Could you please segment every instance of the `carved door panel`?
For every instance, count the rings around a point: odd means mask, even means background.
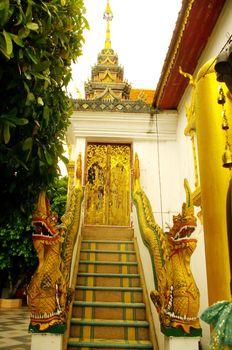
[[[131,154],[130,145],[120,144],[97,144],[89,143],[87,149],[85,180],[86,185],[85,192],[85,224],[125,226],[130,226],[130,193],[131,183],[130,174]]]

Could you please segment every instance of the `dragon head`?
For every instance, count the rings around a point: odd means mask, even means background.
[[[188,237],[190,237],[197,225],[197,221],[195,216],[194,215],[194,208],[193,204],[192,195],[187,179],[184,180],[184,185],[186,193],[186,203],[183,203],[182,207],[182,211],[181,214],[175,215],[173,217],[173,225],[169,232],[169,238],[170,238],[175,241]]]
[[[36,233],[33,233],[33,240],[55,240],[59,238],[60,229],[57,226],[57,222],[58,218],[56,214],[51,211],[50,203],[44,191],[41,191],[39,195],[39,196],[36,208],[32,215],[32,222],[35,228]]]

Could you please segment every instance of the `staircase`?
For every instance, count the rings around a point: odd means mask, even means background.
[[[68,350],[123,349],[130,349],[134,350],[141,349],[158,349],[155,345],[155,340],[151,341],[150,339],[154,339],[154,332],[147,319],[148,309],[144,301],[146,298],[142,287],[140,270],[133,240],[133,230],[129,228],[118,228],[92,227],[83,229],[80,256],[75,294],[72,311],[69,336],[67,348]]]

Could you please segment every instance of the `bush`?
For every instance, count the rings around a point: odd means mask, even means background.
[[[69,97],[66,92],[66,88],[71,77],[71,64],[82,53],[83,31],[88,25],[84,15],[85,10],[82,0],[0,0],[0,94],[1,98],[0,109],[0,197],[4,206],[1,212],[0,225],[8,223],[12,216],[18,216],[24,214],[25,219],[29,215],[40,190],[45,190],[59,174],[58,165],[59,158],[63,158],[63,143],[72,110]]]
[[[0,280],[1,282],[0,291],[5,287],[8,291],[8,297],[14,297],[20,287],[24,288],[28,284],[33,273],[37,265],[38,260],[33,246],[32,237],[32,233],[34,232],[34,228],[31,222],[31,214],[26,220],[22,215],[15,218],[14,222],[9,223],[5,226],[0,226]],[[56,178],[53,185],[49,188],[48,193],[51,203],[52,211],[56,212],[60,218],[63,215],[65,211],[67,188],[67,177],[65,177],[60,179]]]

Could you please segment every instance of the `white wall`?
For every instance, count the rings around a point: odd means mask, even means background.
[[[177,114],[174,112],[162,113],[151,117],[146,114],[141,115],[137,114],[100,113],[80,112],[75,112],[69,131],[69,135],[70,139],[74,140],[75,147],[73,153],[74,159],[81,152],[84,160],[86,141],[125,142],[132,142],[133,153],[137,152],[140,162],[141,184],[151,203],[156,221],[166,231],[166,223],[172,226],[172,216],[181,211],[182,204],[185,200],[185,193],[183,184],[185,176],[189,181],[192,187],[194,183],[194,170],[191,143],[189,139],[185,137],[183,131],[186,123],[185,116],[185,112],[182,105],[177,125]],[[205,272],[204,250],[203,246],[201,229],[197,229],[198,247],[192,258],[192,266],[193,272],[200,290],[202,291],[202,300],[203,310],[206,306],[207,290]],[[133,209],[133,223],[139,246],[148,292],[154,289],[154,281],[149,253],[142,241],[139,231],[136,212]],[[160,331],[159,319],[155,308],[152,302],[150,302],[153,315],[156,327],[156,331],[160,349],[163,349],[164,341],[163,335]]]

